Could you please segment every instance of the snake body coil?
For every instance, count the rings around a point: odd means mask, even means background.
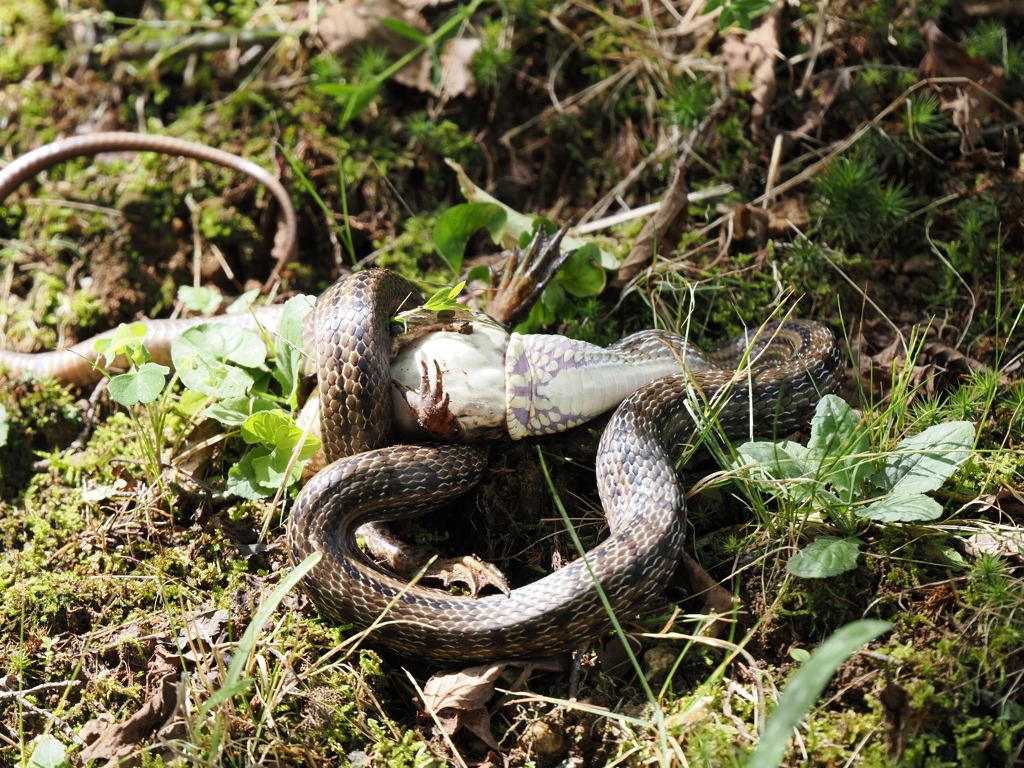
[[[375,564],[357,545],[353,533],[363,523],[415,517],[471,488],[482,476],[487,452],[473,445],[386,446],[388,417],[380,409],[388,389],[387,326],[395,311],[414,292],[404,280],[382,270],[370,270],[338,283],[318,303],[317,341],[321,405],[329,465],[303,489],[288,524],[289,550],[297,562],[316,550],[324,556],[305,583],[324,615],[365,628],[375,624],[373,640],[405,655],[459,662],[547,654],[575,647],[610,624],[583,559],[505,596],[463,597],[408,584]],[[662,589],[682,554],[686,502],[674,467],[674,456],[696,427],[691,411],[731,393],[717,411],[717,420],[727,435],[766,434],[790,432],[807,422],[820,396],[839,387],[839,352],[831,331],[814,323],[792,321],[766,326],[757,337],[741,338],[724,347],[708,364],[739,360],[747,349],[751,359],[767,364],[737,378],[735,371],[717,369],[678,373],[642,388],[619,405],[601,439],[597,462],[598,487],[610,529],[609,537],[585,556],[615,612],[631,612]]]
[[[315,550],[324,556],[304,584],[326,615],[364,628],[375,627],[374,640],[406,655],[442,660],[464,661],[547,654],[575,647],[610,624],[593,582],[597,579],[615,612],[631,612],[662,589],[680,557],[684,539],[685,501],[673,463],[679,451],[709,412],[727,437],[785,434],[807,422],[820,396],[837,390],[841,373],[838,347],[831,332],[819,324],[796,320],[767,326],[708,355],[689,348],[683,339],[658,331],[631,336],[607,351],[559,340],[514,335],[505,356],[508,432],[514,437],[566,429],[619,400],[632,386],[666,370],[687,369],[641,387],[620,404],[600,440],[597,462],[598,487],[611,535],[582,559],[507,596],[461,597],[407,584],[371,561],[355,543],[354,531],[364,523],[413,517],[441,504],[477,484],[486,466],[487,449],[472,445],[390,446],[393,419],[389,357],[390,319],[405,306],[420,303],[412,285],[385,270],[368,270],[335,284],[316,304],[315,343],[324,448],[330,464],[302,490],[286,530],[291,554],[297,562]],[[262,168],[225,152],[167,137],[112,132],[62,140],[29,153],[0,171],[0,202],[24,180],[64,159],[90,153],[131,149],[184,155],[234,168],[268,185],[285,213],[273,278],[295,248],[296,220],[286,190]],[[88,358],[95,358],[92,339],[71,349],[31,356],[0,351],[0,364],[15,372],[31,372],[83,385],[100,378]],[[170,341],[187,328],[209,320],[151,322],[146,344],[159,362],[169,356]],[[270,307],[256,317],[216,318],[212,322],[252,323],[274,328],[279,308]],[[637,363],[626,374],[597,372],[606,363],[610,370],[631,360]],[[746,357],[757,362],[749,371],[735,371]]]

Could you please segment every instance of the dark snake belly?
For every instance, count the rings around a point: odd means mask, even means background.
[[[296,563],[317,550],[323,556],[304,584],[325,616],[363,628],[376,624],[371,640],[402,654],[438,660],[465,661],[542,655],[573,648],[607,628],[609,621],[594,584],[596,578],[616,613],[629,614],[662,590],[679,560],[684,542],[685,500],[673,461],[697,427],[693,414],[714,413],[714,422],[727,437],[786,434],[807,423],[820,397],[839,388],[841,372],[839,349],[832,332],[819,324],[796,320],[772,325],[719,349],[715,362],[739,364],[746,354],[759,365],[747,371],[703,370],[672,375],[640,389],[619,406],[601,437],[597,460],[598,488],[610,530],[609,537],[581,559],[506,596],[465,597],[408,584],[375,564],[357,545],[353,532],[364,523],[415,517],[468,490],[480,480],[486,464],[486,449],[471,445],[387,446],[391,426],[388,345],[390,320],[415,290],[403,279],[383,270],[369,270],[337,283],[318,303],[316,312],[318,367],[324,443],[330,465],[303,488],[287,526],[289,549]]]

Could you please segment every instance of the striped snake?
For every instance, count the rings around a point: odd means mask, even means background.
[[[324,555],[303,584],[325,616],[363,628],[374,626],[373,641],[404,655],[458,662],[548,654],[573,648],[610,626],[594,582],[598,582],[616,614],[630,614],[663,589],[683,551],[686,501],[674,467],[675,456],[709,415],[727,438],[789,433],[807,423],[819,398],[838,389],[841,376],[840,350],[830,329],[799,319],[770,324],[707,354],[692,348],[680,337],[660,331],[641,332],[605,349],[559,337],[515,334],[497,343],[505,390],[493,419],[514,439],[573,427],[619,404],[600,439],[596,467],[599,493],[609,526],[609,537],[580,559],[507,595],[461,596],[407,583],[374,562],[357,544],[355,532],[362,524],[415,517],[474,487],[486,469],[487,449],[476,443],[391,445],[394,422],[391,343],[392,319],[403,307],[418,304],[417,292],[407,281],[385,270],[371,269],[340,280],[317,301],[307,340],[318,378],[321,430],[328,465],[302,489],[287,525],[288,548],[296,563],[315,550]],[[128,148],[184,154],[228,165],[249,173],[237,157],[180,141],[148,136],[125,143],[133,134],[97,134],[71,146],[43,147],[0,171],[0,200],[26,178],[62,159],[84,153]],[[82,385],[99,378],[87,359],[66,350],[28,356],[0,351],[0,364],[13,372],[30,371]],[[168,360],[170,342],[186,328],[209,319],[150,322],[146,343],[157,362]],[[237,316],[219,321],[276,326],[279,309],[271,306],[250,318]],[[295,227],[292,213],[277,251],[293,249]],[[447,393],[454,392],[451,364],[436,364]],[[72,349],[94,356],[91,340]],[[483,372],[467,370],[471,383]],[[747,359],[756,363],[736,372]]]

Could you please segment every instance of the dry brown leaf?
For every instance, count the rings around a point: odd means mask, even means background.
[[[987,62],[969,56],[963,48],[942,32],[934,21],[930,20],[922,27],[928,50],[920,66],[921,76],[925,78],[966,78],[979,85],[947,85],[939,88],[942,111],[952,111],[954,124],[962,134],[961,150],[963,155],[983,164],[1002,166],[1002,153],[993,153],[985,148],[980,122],[989,114],[992,98],[989,94],[995,94],[1001,88],[1004,70]]]
[[[994,556],[1011,558],[1019,560],[1024,558],[1024,534],[1008,530],[1000,533],[987,533],[975,534],[966,538],[964,542],[965,549],[970,556],[977,557],[983,554]]]
[[[511,662],[496,662],[488,664],[472,667],[453,673],[434,675],[428,680],[423,689],[425,708],[435,712],[448,708],[453,708],[468,711],[484,706],[494,695],[494,684]]]
[[[774,238],[791,235],[794,227],[801,231],[807,231],[810,221],[805,195],[797,193],[790,197],[779,198],[769,209],[768,232],[769,236]]]
[[[345,0],[337,5],[329,6],[318,28],[320,39],[327,51],[340,57],[350,57],[367,42],[382,45],[396,58],[405,55],[417,45],[415,41],[388,28],[383,22],[389,18],[396,19],[424,34],[430,34],[431,30],[420,12],[399,0]],[[440,93],[446,100],[461,94],[472,95],[475,91],[475,83],[468,64],[481,44],[479,39],[464,36],[448,41],[440,57],[441,68]],[[393,75],[400,84],[429,93],[435,93],[433,64],[429,55],[425,52]]]
[[[447,42],[440,57],[441,69],[441,78],[440,87],[442,99],[450,99],[459,95],[473,96],[476,91],[475,80],[469,68],[471,60],[482,44],[480,39],[472,37],[460,37]]]
[[[117,724],[112,722],[113,718],[105,714],[86,723],[78,734],[87,745],[78,756],[77,765],[84,766],[90,764],[107,768],[136,766],[142,762],[138,754],[142,745],[150,740],[154,734],[173,714],[177,701],[177,673],[171,673],[163,677],[156,692],[137,713],[123,723]]]
[[[416,46],[415,41],[393,31],[383,24],[383,19],[394,18],[425,34],[429,34],[431,30],[424,19],[418,12],[407,7],[398,0],[345,0],[339,4],[327,7],[324,19],[319,24],[318,31],[321,41],[328,52],[343,57],[354,55],[358,48],[368,43],[384,45],[391,54],[399,57],[406,54]]]
[[[627,257],[620,267],[611,285],[620,288],[624,286],[641,271],[652,262],[656,245],[659,254],[666,256],[676,247],[688,221],[688,187],[685,179],[687,166],[676,165],[668,191],[659,208],[643,227]]]
[[[722,54],[731,87],[737,87],[743,80],[752,83],[751,95],[754,101],[751,111],[751,127],[755,140],[760,136],[766,114],[774,102],[777,89],[775,74],[775,67],[780,55],[780,41],[781,19],[786,7],[786,3],[778,3],[770,12],[761,17],[759,25],[751,31],[740,34],[733,33],[728,36],[722,46]]]

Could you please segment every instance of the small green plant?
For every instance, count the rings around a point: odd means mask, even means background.
[[[735,24],[745,29],[751,29],[753,19],[765,13],[775,4],[774,0],[709,0],[702,13],[707,14],[722,7],[722,12],[719,18],[719,27],[722,31]]]
[[[811,205],[811,212],[818,217],[820,229],[829,241],[838,240],[845,249],[863,247],[876,240],[910,212],[912,201],[908,187],[904,182],[895,183],[891,181],[883,187],[880,174],[873,164],[863,159],[841,157],[825,169],[816,179]]]
[[[173,342],[170,354],[176,370],[168,383],[169,367],[153,363],[143,343],[145,324],[121,325],[112,337],[97,342],[97,349],[111,365],[122,354],[129,362],[128,372],[112,378],[108,387],[114,400],[124,406],[135,424],[141,450],[154,477],[159,480],[166,428],[174,418],[188,422],[202,415],[229,427],[240,427],[242,438],[255,447],[229,471],[227,489],[249,500],[273,495],[280,487],[298,481],[303,463],[317,451],[320,442],[295,426],[290,415],[281,408],[296,410],[298,385],[302,366],[302,319],[312,306],[309,296],[294,297],[285,305],[274,342],[274,368],[266,368],[268,344],[255,332],[229,323],[212,323],[188,329]],[[137,417],[136,405],[146,406],[149,428]],[[178,397],[174,394],[177,381],[185,388]]]
[[[753,478],[771,482],[779,497],[808,512],[821,512],[848,535],[842,537],[820,536],[788,561],[787,572],[807,578],[829,577],[855,568],[863,542],[853,534],[863,519],[883,523],[914,523],[934,520],[942,514],[942,505],[926,494],[939,488],[972,454],[976,432],[970,421],[940,423],[900,442],[884,456],[881,467],[876,468],[874,460],[883,458],[870,451],[869,431],[845,401],[830,394],[819,402],[811,427],[811,436],[807,448],[791,441],[769,442],[747,442],[737,448],[737,465],[747,468]]]

